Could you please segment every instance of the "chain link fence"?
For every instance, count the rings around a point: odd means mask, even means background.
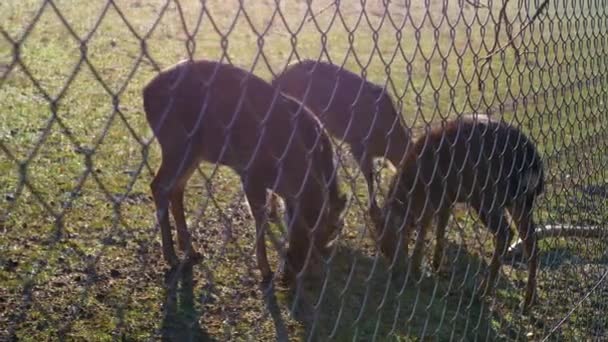
[[[459,0],[261,1],[9,0],[0,5],[0,340],[425,340],[608,340],[606,227],[606,134],[608,3],[603,0]],[[382,252],[370,204],[388,208],[391,182],[412,162],[406,149],[460,117],[481,114],[521,131],[535,146],[544,168],[544,190],[534,203],[538,264],[535,305],[525,314],[521,307],[529,270],[517,232],[499,270],[494,291],[483,297],[477,291],[490,267],[496,241],[469,202],[458,203],[449,210],[441,268],[432,268],[435,228],[421,243],[423,255],[420,271],[408,272],[408,281],[395,282],[394,272],[411,270],[400,266],[404,255],[390,261]],[[302,236],[302,220],[336,223],[335,240],[321,260],[298,244],[310,236],[326,242],[324,223]],[[288,240],[290,250],[315,269],[312,279],[297,277],[295,287],[279,280],[288,271],[284,249]],[[176,213],[176,259],[167,258],[159,223]],[[167,182],[176,181],[183,187],[184,204],[168,183],[150,187],[165,165]],[[266,246],[273,279],[264,282],[259,254],[260,246]],[[174,70],[148,99],[143,93],[162,70]],[[216,69],[174,66],[183,59],[205,60]],[[327,63],[297,75],[286,75],[296,65],[319,65],[316,61]],[[189,262],[180,248],[190,243],[201,257]],[[268,187],[284,201],[268,201],[256,191]],[[446,179],[442,187],[426,191],[432,197],[447,189],[461,186]],[[191,166],[188,184],[177,174],[182,164]],[[347,196],[340,222],[334,220],[343,194]],[[318,116],[326,130],[320,130],[313,116]],[[419,235],[413,231],[409,251]],[[381,132],[375,141],[371,126]],[[426,200],[414,196],[414,206]],[[149,122],[146,116],[166,120]]]

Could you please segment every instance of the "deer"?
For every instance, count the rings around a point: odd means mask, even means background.
[[[289,66],[272,80],[272,85],[303,103],[315,114],[330,134],[347,144],[366,181],[370,207],[378,207],[374,196],[373,173],[373,160],[380,157],[388,159],[396,169],[403,158],[411,140],[411,131],[403,122],[385,89],[340,66],[327,62],[306,59]],[[275,211],[277,201],[273,201],[271,211]]]
[[[193,248],[184,213],[184,190],[190,177],[201,162],[226,166],[238,175],[255,222],[257,238],[255,244],[257,264],[262,276],[262,282],[269,282],[274,277],[266,254],[265,233],[267,226],[266,208],[268,191],[275,192],[286,202],[289,233],[285,262],[295,272],[301,272],[314,251],[322,252],[329,239],[343,223],[342,215],[347,199],[340,189],[332,145],[321,124],[309,110],[298,102],[280,93],[267,82],[252,73],[231,64],[203,59],[199,60],[184,60],[158,73],[143,89],[143,103],[147,121],[161,148],[161,164],[150,184],[161,234],[163,258],[170,265],[176,265],[178,261],[173,244],[169,215],[169,207],[176,225],[178,247],[190,259],[195,260],[202,256]]]
[[[412,230],[417,229],[418,233],[410,261],[411,273],[419,275],[425,236],[433,218],[436,218],[436,237],[432,263],[432,268],[438,272],[442,261],[446,230],[452,207],[457,203],[467,204],[474,209],[481,221],[493,235],[494,249],[487,273],[479,287],[481,296],[491,293],[504,255],[513,237],[510,225],[505,214],[509,213],[516,226],[520,239],[524,241],[524,252],[527,259],[528,276],[523,303],[523,311],[527,312],[535,300],[536,278],[538,255],[533,210],[535,199],[544,192],[544,169],[542,160],[533,142],[519,129],[503,121],[482,117],[464,116],[444,122],[441,126],[430,129],[415,141],[389,186],[389,195],[382,209],[375,209],[371,215],[382,254],[395,265],[400,253],[408,257],[408,243]]]

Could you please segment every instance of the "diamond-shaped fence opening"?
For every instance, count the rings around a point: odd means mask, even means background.
[[[0,336],[2,340],[56,339],[201,340],[496,340],[605,340],[608,334],[605,316],[608,273],[606,247],[606,85],[606,1],[484,0],[240,1],[81,1],[41,0],[0,2]]]

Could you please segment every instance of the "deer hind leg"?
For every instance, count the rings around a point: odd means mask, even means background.
[[[374,195],[374,186],[373,179],[374,181],[373,168],[373,156],[369,154],[366,150],[366,146],[362,144],[362,145],[351,146],[351,151],[358,164],[361,171],[366,181],[367,185],[369,204],[370,208],[374,207],[378,207],[377,202]]]
[[[399,252],[398,248],[401,247],[404,251],[404,252],[407,257],[407,245],[404,246],[399,244],[400,241],[407,241],[407,239],[402,236],[406,233],[402,230],[400,230],[401,222],[402,221],[390,219],[386,222],[389,215],[384,214],[379,207],[370,207],[370,214],[372,222],[372,235],[382,255],[392,264],[394,264],[395,258],[399,257],[395,255]]]
[[[184,154],[185,149],[179,148],[169,150],[163,148],[162,159],[162,163],[150,185],[155,202],[157,219],[160,226],[162,242],[163,256],[166,262],[172,266],[176,265],[178,261],[174,248],[169,217],[169,205],[171,204],[172,213],[177,224],[178,238],[182,243],[186,238],[189,242],[189,234],[185,222],[183,207],[183,194],[185,185],[194,168],[194,162],[191,157]]]
[[[516,204],[509,209],[512,217],[516,224],[520,238],[524,241],[524,250],[528,263],[528,280],[523,305],[523,310],[526,314],[530,308],[534,303],[536,299],[535,290],[536,292],[536,282],[538,263],[538,249],[535,228],[532,211],[534,198]]]
[[[432,220],[432,215],[425,215],[420,221],[418,233],[416,239],[414,248],[412,254],[412,272],[415,274],[420,274],[421,268],[422,258],[424,254],[424,249],[425,239],[428,229],[431,224]]]
[[[284,257],[283,261],[283,274],[281,280],[283,284],[290,284],[295,282],[297,273],[294,269],[293,260],[289,257],[293,254],[293,250],[296,248],[293,243],[295,239],[292,239],[293,235],[292,235],[294,228],[297,224],[294,220],[296,219],[295,214],[296,209],[291,199],[285,199],[285,210],[284,221],[286,229],[285,234],[286,238],[284,239],[290,244],[288,249],[282,253]]]
[[[446,228],[449,221],[451,211],[450,207],[445,207],[438,212],[437,217],[436,236],[436,240],[433,258],[433,267],[435,271],[439,271],[441,269],[442,261],[444,253],[445,245],[445,240]]]
[[[257,263],[261,273],[264,284],[265,283],[271,280],[273,275],[268,262],[265,240],[265,236],[268,218],[268,214],[266,205],[267,201],[267,195],[266,188],[255,181],[256,177],[250,177],[249,181],[242,179],[244,186],[246,196],[248,201],[255,221],[256,229],[256,236],[255,243]]]
[[[491,212],[488,212],[484,209],[477,206],[476,209],[481,220],[484,224],[492,233],[494,237],[494,242],[495,248],[489,267],[489,271],[486,277],[480,287],[482,296],[486,296],[491,294],[495,285],[500,267],[502,258],[506,252],[512,238],[512,233],[503,209],[496,209]]]
[[[188,257],[195,258],[199,257],[192,245],[192,240],[191,235],[187,227],[184,210],[184,192],[185,184],[179,184],[172,192],[170,197],[171,205],[171,209],[176,225],[178,246],[181,251],[185,252]]]
[[[151,188],[155,203],[157,220],[160,227],[162,243],[162,247],[163,257],[168,264],[172,266],[176,265],[178,262],[177,256],[174,249],[170,223],[169,216],[169,200],[167,195],[167,191],[163,188],[163,168],[161,166],[150,186]]]

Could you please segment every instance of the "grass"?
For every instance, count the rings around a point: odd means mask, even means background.
[[[271,340],[284,334],[297,341],[311,335],[318,339],[356,340],[483,339],[541,339],[599,282],[607,267],[604,241],[554,239],[541,242],[542,264],[539,281],[540,303],[531,319],[520,316],[517,311],[526,271],[506,264],[495,298],[483,302],[472,294],[478,276],[483,273],[492,245],[490,237],[466,211],[457,209],[450,224],[449,271],[439,275],[428,274],[419,282],[402,288],[388,281],[387,264],[377,256],[361,212],[366,199],[364,182],[350,160],[343,169],[344,188],[356,198],[348,212],[346,229],[328,267],[327,283],[307,282],[297,298],[281,288],[264,298],[253,254],[254,225],[235,174],[221,167],[206,186],[213,167],[204,164],[190,182],[186,193],[189,223],[197,247],[205,253],[205,262],[177,273],[163,265],[148,184],[159,162],[158,144],[146,145],[151,133],[142,114],[141,89],[156,73],[155,66],[165,68],[193,53],[195,58],[224,59],[269,79],[297,57],[329,59],[388,87],[407,124],[420,129],[462,112],[505,109],[501,115],[530,134],[547,160],[547,191],[538,204],[537,215],[539,223],[605,223],[605,195],[588,189],[604,188],[606,87],[603,42],[592,36],[606,33],[589,18],[605,18],[604,10],[550,4],[542,28],[535,23],[520,41],[530,53],[517,65],[510,49],[494,57],[483,75],[485,90],[479,91],[475,55],[486,55],[495,38],[490,12],[497,21],[498,3],[490,9],[460,8],[456,0],[443,10],[441,2],[431,1],[428,12],[422,3],[390,2],[390,19],[382,19],[374,2],[367,1],[364,15],[360,4],[342,2],[338,17],[330,10],[308,21],[306,2],[282,2],[278,13],[273,1],[245,2],[240,13],[237,0],[206,1],[200,26],[201,1],[180,1],[183,22],[175,1],[28,1],[0,3],[0,205],[0,336],[25,340],[68,338],[72,340],[144,340],[165,337],[176,339]],[[604,281],[584,301],[552,338],[583,339],[606,336]],[[510,17],[521,22],[525,9],[516,9],[514,1],[509,9]],[[578,21],[579,25],[546,28],[559,20]],[[228,225],[239,239],[224,239]],[[315,14],[326,4],[313,2],[312,10]],[[383,170],[384,181],[392,174]]]

